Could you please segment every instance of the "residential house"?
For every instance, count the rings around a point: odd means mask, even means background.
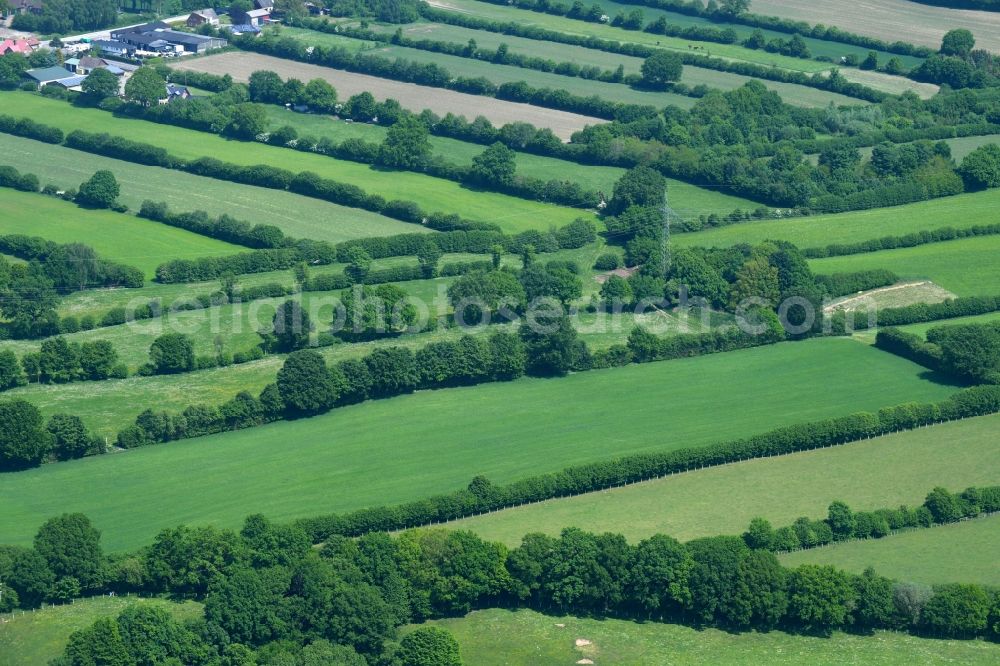
[[[186,24],[189,27],[195,28],[205,24],[213,26],[218,26],[220,22],[216,12],[210,8],[195,11],[190,14],[187,19]]]
[[[191,95],[187,87],[169,83],[166,86],[167,97],[165,100],[161,100],[161,103],[174,101],[176,99],[189,99]]]
[[[41,14],[43,8],[43,4],[42,0],[8,0],[6,11],[0,11],[0,16],[10,16],[28,13],[37,14]]]
[[[254,9],[265,9],[272,13],[274,12],[274,0],[254,0]]]
[[[90,74],[93,70],[107,67],[109,63],[105,59],[88,56],[83,57],[78,59],[74,72],[85,76]],[[69,61],[63,65],[65,66]]]
[[[19,53],[26,56],[37,49],[40,43],[38,39],[34,38],[22,39],[13,38],[0,41],[0,56],[10,53]]]

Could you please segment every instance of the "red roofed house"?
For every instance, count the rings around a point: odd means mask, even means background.
[[[19,53],[26,56],[36,49],[39,45],[39,40],[35,38],[29,38],[27,39],[7,39],[0,42],[0,56],[10,53]]]

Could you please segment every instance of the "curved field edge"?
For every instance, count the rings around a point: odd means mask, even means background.
[[[249,513],[261,512],[280,520],[408,501],[463,487],[480,473],[499,483],[620,455],[709,444],[792,424],[912,401],[938,401],[955,389],[936,382],[922,367],[847,339],[824,339],[658,363],[581,373],[558,379],[527,379],[468,388],[429,391],[337,409],[323,416],[160,445],[124,453],[53,464],[3,477],[0,530],[11,543],[26,543],[45,518],[67,511],[85,512],[102,531],[108,550],[131,549],[149,541],[160,528],[185,523],[235,526]],[[815,390],[822,386],[823,400],[816,400]]]
[[[740,534],[754,517],[764,517],[777,526],[790,524],[798,517],[822,518],[833,500],[845,501],[856,511],[919,504],[933,487],[942,486],[955,491],[971,486],[1000,484],[1000,449],[996,445],[996,434],[1000,426],[1000,415],[990,415],[917,429],[828,448],[742,462],[683,473],[623,487],[532,504],[446,523],[447,528],[472,530],[485,539],[501,541],[512,547],[519,544],[524,533],[541,532],[556,535],[565,527],[575,526],[595,532],[621,532],[633,543],[659,532],[685,540],[718,534]],[[885,483],[886,470],[892,470],[892,484]]]
[[[780,559],[787,567],[803,564],[827,564],[859,574],[870,565],[884,575],[898,579],[929,584],[962,582],[996,586],[1000,585],[1000,570],[996,561],[997,546],[1000,542],[1000,515],[992,515],[962,522],[903,532],[880,539],[845,542],[781,555]]]
[[[834,666],[846,664],[910,665],[959,663],[973,665],[995,664],[1000,657],[1000,646],[982,641],[960,641],[920,638],[900,633],[878,632],[871,637],[837,633],[828,638],[802,636],[776,631],[765,633],[729,633],[715,629],[698,630],[680,625],[546,615],[532,611],[491,609],[473,612],[462,618],[439,620],[428,623],[449,630],[457,639],[464,662],[481,666],[505,666],[509,664],[532,664],[536,666],[559,666],[589,659],[598,664],[659,664],[684,665],[711,664],[721,666],[751,664]],[[579,638],[590,641],[590,645],[575,647]]]
[[[109,596],[75,599],[73,603],[47,607],[31,612],[16,611],[13,615],[0,613],[0,666],[22,666],[30,664],[45,664],[61,655],[72,633],[90,626],[96,620],[103,617],[113,617],[129,607],[138,605],[163,607],[177,620],[193,619],[202,616],[202,604],[193,601],[173,602],[157,598],[142,598],[134,596]]]
[[[172,259],[195,259],[203,257],[235,254],[247,250],[247,248],[134,216],[105,210],[84,209],[55,197],[0,188],[0,234],[22,234],[41,237],[59,243],[84,243],[90,245],[102,258],[138,268],[148,280],[153,277],[157,266]]]

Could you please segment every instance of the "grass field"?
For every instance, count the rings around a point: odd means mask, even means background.
[[[925,322],[895,327],[916,335],[924,336],[929,329],[944,326],[987,323],[1000,321],[1000,312],[992,312],[987,314]],[[878,329],[866,329],[857,331],[852,335],[856,338],[873,344]]]
[[[900,249],[814,260],[809,261],[814,272],[827,274],[860,271],[879,268],[892,270],[903,279],[930,279],[938,285],[961,296],[978,295],[988,295],[1000,293],[1000,272],[997,268],[997,254],[1000,250],[1000,236],[981,236]]]
[[[790,424],[910,401],[940,400],[955,389],[932,380],[924,368],[851,340],[826,339],[578,374],[551,380],[528,379],[469,388],[425,392],[338,409],[324,416],[145,448],[137,451],[54,464],[8,476],[1,491],[5,510],[0,517],[0,531],[10,543],[25,543],[46,518],[65,511],[84,511],[103,532],[108,549],[124,549],[145,543],[160,527],[185,522],[235,525],[247,514],[260,511],[278,520],[409,500],[464,486],[477,473],[499,483],[610,456],[706,444]],[[82,415],[126,406],[100,395],[91,395],[66,410]],[[823,401],[806,388],[823,377]]]
[[[995,435],[1000,425],[1000,416],[994,415],[938,425],[829,448],[699,470],[619,488],[533,504],[448,523],[449,528],[471,530],[488,539],[518,546],[523,535],[534,531],[557,535],[564,527],[575,526],[596,532],[618,531],[634,542],[660,532],[685,540],[723,533],[740,534],[754,517],[763,516],[777,526],[789,524],[799,517],[823,518],[831,501],[840,500],[859,510],[920,504],[931,489],[940,485],[956,491],[974,485],[1000,484],[1000,452],[995,445]],[[892,469],[892,483],[886,483],[885,470]]]
[[[163,147],[178,158],[191,159],[207,156],[242,165],[266,164],[295,171],[313,171],[325,177],[358,185],[371,194],[381,194],[388,199],[411,199],[428,211],[457,212],[468,218],[496,223],[508,231],[519,231],[531,228],[547,230],[551,225],[562,225],[581,217],[594,217],[586,211],[526,200],[495,193],[469,190],[454,182],[413,172],[376,170],[367,165],[252,142],[230,141],[217,135],[134,119],[118,118],[102,110],[77,108],[66,103],[32,94],[15,92],[0,94],[0,103],[7,114],[31,117],[64,130],[81,129],[106,132]]]
[[[835,25],[845,30],[876,37],[889,42],[900,40],[937,49],[945,32],[955,28],[965,28],[973,31],[977,47],[995,52],[1000,51],[1000,12],[960,10],[901,0],[837,0],[825,3],[817,3],[812,0],[754,0],[751,11],[760,14],[781,16],[786,19],[801,20],[814,24]]]
[[[404,34],[411,38],[464,43],[473,38],[481,49],[495,49],[502,43],[506,43],[512,52],[558,61],[571,61],[583,66],[593,66],[612,70],[622,65],[626,74],[639,73],[643,59],[577,46],[519,37],[439,23],[421,22],[403,26]],[[801,85],[763,80],[766,86],[780,94],[785,101],[793,105],[809,107],[823,107],[832,101],[836,104],[858,104],[859,100]],[[740,87],[752,78],[747,76],[692,66],[685,66],[681,81],[691,86],[704,85],[725,90]],[[376,26],[377,31],[391,34],[400,26],[394,25]],[[888,77],[905,82],[901,77]]]
[[[550,157],[518,152],[516,158],[517,174],[547,180],[556,179],[576,182],[589,189],[611,193],[615,182],[624,174],[625,168],[582,164]],[[274,128],[289,125],[295,127],[300,135],[309,135],[318,138],[327,137],[340,142],[352,137],[379,144],[384,138],[388,129],[382,126],[364,123],[346,123],[331,116],[293,113],[273,105],[267,105],[266,109]],[[713,213],[727,214],[736,209],[750,210],[759,207],[759,203],[712,189],[699,187],[682,181],[667,179],[672,210],[684,218]],[[434,153],[459,165],[471,164],[473,158],[483,152],[486,146],[445,137],[430,136],[430,142]]]
[[[693,40],[669,37],[615,27],[605,24],[590,23],[564,17],[472,0],[441,0],[433,3],[435,7],[473,14],[479,17],[508,22],[513,21],[524,25],[537,26],[569,34],[590,35],[604,39],[643,44],[673,50],[689,52]],[[829,69],[832,65],[812,60],[795,58],[765,51],[748,49],[741,46],[707,42],[696,42],[705,46],[705,51],[698,51],[712,56],[774,66],[795,71],[818,72]],[[657,11],[642,7],[643,12]]]
[[[94,597],[76,600],[71,604],[52,606],[23,614],[19,611],[13,616],[0,613],[0,666],[24,666],[30,664],[44,664],[61,655],[72,632],[88,627],[99,618],[116,616],[125,609],[137,605],[161,607],[166,609],[174,619],[181,621],[202,616],[202,604],[193,601],[171,602],[160,598],[118,597]]]
[[[989,665],[1000,659],[1000,646],[983,641],[937,640],[887,632],[866,636],[837,633],[828,638],[793,635],[777,631],[766,633],[729,633],[715,629],[698,630],[679,625],[545,615],[529,610],[490,609],[474,612],[462,618],[440,620],[430,623],[450,630],[458,641],[464,663],[480,666],[505,666],[511,664],[532,664],[538,666],[560,666],[590,659],[589,663],[634,666],[653,664],[735,666],[749,664],[831,666],[850,664],[909,666],[913,664],[931,665],[948,664]],[[578,637],[591,641],[590,645],[575,647]]]
[[[619,13],[627,14],[637,8],[644,14],[644,25],[662,16],[672,25],[693,26],[715,28],[729,28],[735,31],[741,41],[747,38],[755,31],[754,27],[738,23],[730,23],[653,8],[633,2],[606,0],[600,4],[606,13],[612,17]],[[868,49],[839,42],[822,40],[810,37],[803,37],[812,56],[825,56],[837,63],[843,55],[856,54],[861,60],[867,55]],[[786,33],[762,29],[768,40],[776,38],[787,40],[791,37]],[[907,67],[918,65],[923,59],[907,56],[898,56]],[[881,63],[894,55],[884,51],[877,51]],[[715,45],[709,41],[710,48]]]
[[[0,234],[24,234],[42,237],[58,243],[80,242],[90,245],[103,258],[139,268],[150,279],[158,265],[171,259],[192,259],[200,257],[234,254],[246,248],[125,214],[104,210],[88,210],[57,198],[2,188],[0,192]]]
[[[449,112],[472,119],[482,114],[497,125],[518,121],[528,122],[538,127],[548,127],[561,139],[568,140],[572,134],[587,125],[607,122],[601,119],[569,112],[424,86],[258,54],[242,52],[231,52],[179,62],[173,68],[181,70],[205,71],[221,75],[230,74],[236,81],[246,81],[253,71],[264,69],[275,71],[284,78],[295,77],[305,81],[315,78],[323,78],[337,89],[341,100],[362,92],[370,92],[377,100],[396,99],[405,108],[417,111],[429,108],[442,116]]]
[[[433,63],[445,68],[453,77],[485,77],[496,84],[523,81],[535,88],[563,89],[575,95],[586,96],[595,95],[605,100],[652,105],[658,108],[671,105],[687,109],[693,106],[697,100],[691,97],[667,92],[644,91],[632,88],[626,85],[585,79],[518,67],[394,45],[383,46],[366,51],[366,54],[378,55],[392,59],[401,58],[416,62]],[[292,37],[309,46],[325,44],[326,33],[296,28],[283,28],[281,35]]]
[[[902,532],[882,539],[854,541],[780,555],[782,562],[789,566],[804,564],[830,564],[846,570],[859,573],[869,566],[884,575],[900,580],[914,581],[931,585],[956,582],[1000,586],[1000,569],[997,565],[996,554],[997,545],[1000,541],[1000,514],[957,523]]]
[[[756,243],[769,239],[787,240],[801,247],[818,247],[833,243],[851,243],[891,235],[902,235],[949,226],[960,228],[1000,222],[1000,188],[987,191],[940,198],[901,206],[836,214],[742,223],[694,233],[676,234],[672,239],[679,245],[728,246],[738,243]]]
[[[137,212],[145,199],[167,202],[174,212],[203,210],[213,216],[224,214],[256,224],[269,224],[277,226],[290,236],[337,242],[349,239],[426,231],[422,226],[407,223],[361,209],[351,208],[283,191],[228,182],[158,167],[146,166],[0,133],[0,162],[38,174],[43,184],[52,183],[62,189],[77,188],[98,169],[113,171],[121,189],[119,201]]]

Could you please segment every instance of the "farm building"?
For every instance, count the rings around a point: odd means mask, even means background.
[[[270,21],[271,9],[267,8],[261,9],[254,9],[244,12],[235,13],[231,17],[234,24],[248,24],[257,27],[263,26]]]
[[[103,55],[118,56],[123,56],[127,55],[130,49],[127,45],[121,42],[112,40],[96,40],[92,43]]]
[[[202,53],[209,50],[226,46],[228,41],[220,38],[186,33],[174,30],[166,23],[157,21],[143,25],[111,31],[111,39],[137,50],[165,53],[177,52]]]
[[[215,11],[209,8],[192,12],[187,18],[186,25],[192,28],[207,24],[213,26],[219,26],[219,19]]]
[[[225,26],[223,29],[228,31],[235,35],[246,34],[253,34],[258,35],[261,33],[261,29],[256,26],[248,24],[241,24],[239,25],[235,25]]]
[[[51,66],[53,67],[36,68],[25,71],[25,76],[34,81],[39,88],[67,79],[75,78],[77,75],[60,66]]]

